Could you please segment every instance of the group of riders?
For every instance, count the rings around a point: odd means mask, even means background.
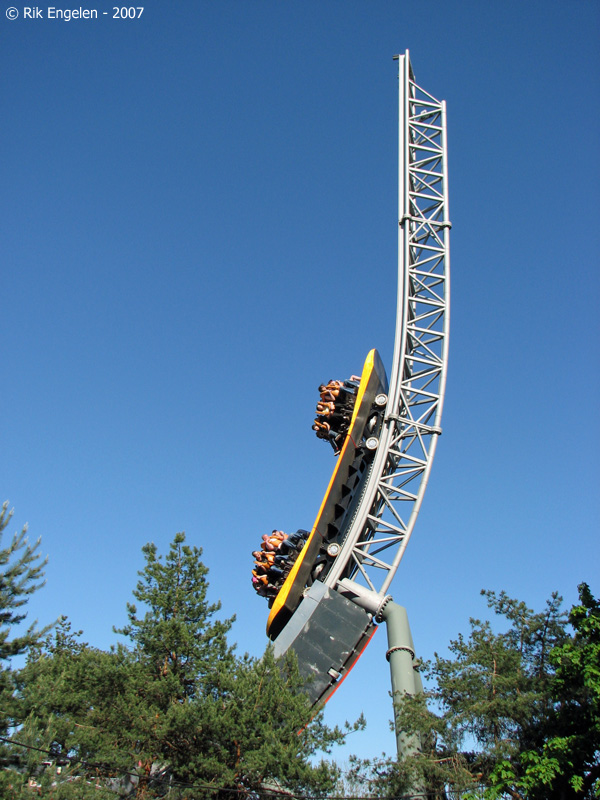
[[[321,384],[318,388],[320,399],[316,407],[317,414],[312,427],[318,438],[328,441],[332,445],[335,455],[339,454],[350,425],[357,391],[361,378],[353,375],[349,380],[342,381],[338,380],[331,380],[326,384]]]
[[[289,535],[274,529],[271,534],[262,535],[261,549],[252,553],[255,560],[252,572],[252,584],[257,593],[272,601],[281,588],[293,564],[308,538],[308,532],[303,529]],[[316,408],[317,415],[312,426],[318,438],[328,441],[332,445],[336,457],[340,452],[346,435],[349,429],[360,378],[354,375],[348,381],[332,380],[318,387],[320,398]]]
[[[281,531],[273,530],[271,534],[262,535],[261,549],[251,553],[255,560],[252,572],[252,583],[254,588],[259,595],[271,599],[277,595],[298,555],[302,549],[308,537],[308,531],[300,530],[289,535]]]

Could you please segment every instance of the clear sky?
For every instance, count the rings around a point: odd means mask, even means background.
[[[486,611],[479,589],[503,589],[539,610],[554,589],[571,605],[582,579],[600,594],[598,523],[598,379],[599,3],[595,0],[412,1],[187,0],[148,4],[138,20],[112,19],[113,5],[97,0],[98,19],[76,20],[38,19],[0,17],[2,190],[2,495],[16,508],[11,533],[27,521],[49,557],[46,586],[30,602],[30,617],[46,623],[65,613],[95,647],[115,642],[112,626],[123,624],[146,542],[154,541],[162,552],[180,529],[205,552],[213,599],[221,598],[225,615],[237,614],[233,635],[241,651],[263,652],[267,606],[250,588],[251,553],[264,531],[311,527],[334,463],[331,451],[310,430],[319,382],[359,371],[370,347],[378,347],[389,372],[395,320],[397,199],[397,66],[391,57],[409,48],[418,83],[448,104],[452,281],[451,351],[442,437],[416,528],[391,590],[407,608],[419,657],[429,658]],[[368,730],[354,736],[347,750],[366,756],[394,752],[384,630],[380,631],[326,711],[331,724],[366,712]]]

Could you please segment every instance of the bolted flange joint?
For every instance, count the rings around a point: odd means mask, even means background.
[[[386,653],[386,658],[389,663],[391,654],[397,651],[406,651],[411,655],[411,659],[414,660],[415,654],[411,648],[403,646],[397,646],[389,649]]]
[[[375,619],[378,624],[384,620],[384,611],[386,607],[389,603],[393,601],[392,595],[386,595],[381,602],[375,614]]]

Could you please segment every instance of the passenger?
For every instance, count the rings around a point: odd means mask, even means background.
[[[356,395],[355,391],[352,387],[344,386],[340,391],[338,397],[338,404],[346,405],[350,402],[353,403],[355,399]]]
[[[320,431],[321,431],[327,435],[329,434],[331,427],[327,422],[323,421],[320,421],[316,423],[319,427]]]
[[[270,582],[275,582],[284,578],[284,572],[280,568],[272,566],[267,572],[267,576]]]
[[[292,542],[290,536],[286,541],[282,542],[277,553],[281,553],[285,557],[289,556],[291,553],[296,551],[296,545]],[[281,556],[275,556],[275,562],[279,557]]]
[[[265,533],[262,538],[263,540],[261,544],[261,549],[265,551],[274,551],[277,549],[277,545],[273,543],[270,536]]]
[[[334,402],[319,402],[316,407],[317,413],[323,416],[328,416],[334,413],[336,407]]]
[[[310,532],[303,530],[299,530],[289,535],[288,540],[296,544],[303,542],[308,538]]]
[[[328,441],[331,445],[334,451],[334,455],[339,455],[342,446],[345,438],[346,432],[341,432],[332,426],[326,435],[319,437]]]
[[[356,397],[356,391],[360,381],[359,377],[353,375],[350,380],[342,381],[332,379],[326,383],[319,386],[320,398],[316,407],[317,417],[313,425],[318,438],[331,439],[330,429],[339,433],[349,424]],[[325,419],[330,428],[323,428]]]
[[[348,419],[348,415],[343,413],[341,409],[337,409],[336,411],[327,417],[327,421],[331,427],[337,429],[344,421],[344,419]]]
[[[328,430],[330,426],[326,423],[318,418],[314,420],[313,429],[317,431],[317,436],[320,438],[326,438],[327,436]]]
[[[287,562],[290,562],[290,557],[302,549],[308,535],[306,531],[297,531],[297,532],[290,534],[286,540],[281,545],[278,552],[284,557]],[[278,563],[279,556],[277,554],[275,558],[275,563]]]
[[[300,533],[296,532],[291,538],[281,530],[273,529],[270,534],[262,534],[260,550],[251,551],[254,561],[252,573],[252,585],[259,595],[268,598],[270,607],[289,571],[297,552]]]

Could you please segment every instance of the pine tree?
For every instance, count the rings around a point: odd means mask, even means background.
[[[113,739],[95,726],[93,701],[111,688],[107,684],[116,673],[110,667],[116,655],[92,649],[80,640],[81,631],[73,633],[67,618],[61,617],[52,632],[29,650],[26,667],[14,673],[15,685],[19,700],[17,721],[20,725],[7,745],[11,768],[0,773],[0,796],[18,800],[29,800],[35,793],[61,800],[108,800],[116,797],[107,780],[118,764],[124,772],[131,762],[131,758],[119,758],[113,747]],[[111,764],[111,768],[105,769],[104,764]]]
[[[450,642],[450,658],[437,656],[427,672],[434,686],[424,696],[397,698],[397,714],[401,727],[409,734],[420,735],[422,746],[420,754],[398,761],[356,763],[357,777],[367,778],[378,797],[391,797],[404,792],[416,779],[435,799],[444,800],[449,796],[495,800],[508,797],[518,800],[592,800],[600,795],[600,606],[585,583],[579,587],[580,603],[572,608],[569,617],[561,610],[561,599],[555,592],[542,613],[535,613],[522,602],[509,598],[505,593],[483,592],[491,609],[509,624],[501,633],[490,622],[472,619],[470,634]],[[568,631],[569,622],[575,633]]]
[[[15,633],[27,615],[24,609],[30,596],[43,585],[44,568],[47,562],[39,556],[40,540],[30,546],[27,536],[27,525],[19,533],[15,533],[8,546],[0,549],[0,735],[5,736],[12,724],[13,706],[13,676],[10,659],[25,653],[34,646],[45,632],[36,630],[36,623],[31,624],[26,630]],[[8,502],[4,502],[0,514],[0,541],[13,516],[13,511],[8,511]]]
[[[332,786],[336,773],[323,765],[315,768],[307,760],[316,750],[329,747],[344,738],[340,729],[329,730],[318,716],[311,724],[312,708],[300,690],[301,680],[292,658],[279,667],[269,649],[263,658],[236,657],[226,638],[235,619],[220,621],[215,618],[221,603],[208,604],[207,567],[201,562],[202,549],[185,545],[185,534],[177,533],[164,562],[153,543],[142,548],[146,561],[133,595],[146,611],[142,617],[133,603],[128,605],[129,624],[116,631],[133,641],[135,655],[152,680],[145,683],[145,702],[151,699],[154,711],[151,737],[146,724],[146,747],[141,765],[149,782],[158,764],[179,781],[231,788],[258,789],[269,781],[282,781],[307,790]],[[137,742],[144,740],[139,725],[131,724]]]
[[[9,638],[10,632],[26,618],[26,613],[22,610],[31,595],[44,585],[43,576],[47,560],[40,560],[39,549],[41,538],[31,547],[27,537],[27,524],[19,534],[15,533],[11,542],[7,547],[0,549],[0,661],[4,662],[14,656],[22,654],[39,639],[41,633],[35,631],[35,623],[23,634]],[[8,502],[4,502],[0,514],[0,541],[13,516],[13,511],[8,511]]]
[[[146,561],[144,569],[138,573],[140,577],[133,595],[147,609],[142,617],[138,617],[137,607],[133,604],[127,604],[129,624],[115,631],[131,640],[140,659],[148,663],[158,676],[170,677],[177,698],[183,701],[192,699],[200,689],[202,682],[212,671],[215,663],[233,663],[233,651],[227,643],[227,635],[235,619],[221,621],[213,618],[221,607],[221,603],[208,604],[207,599],[208,583],[206,577],[209,569],[201,562],[202,549],[185,545],[185,534],[177,533],[164,560],[158,555],[156,546],[150,542],[142,548]]]
[[[22,732],[30,743],[66,761],[69,778],[114,785],[122,794],[130,790],[139,798],[160,797],[169,789],[169,798],[231,798],[231,790],[264,794],[266,786],[284,786],[318,798],[335,784],[336,767],[311,764],[315,753],[343,740],[344,732],[326,727],[302,693],[297,665],[292,658],[276,664],[270,648],[261,659],[236,656],[226,637],[233,622],[216,618],[220,605],[208,603],[207,567],[201,561],[201,549],[187,546],[183,534],[177,534],[164,560],[152,544],[143,548],[146,563],[133,594],[141,609],[128,604],[128,625],[115,631],[131,640],[131,650],[120,644],[105,653],[82,642],[65,619],[32,653],[18,680],[24,713]]]

